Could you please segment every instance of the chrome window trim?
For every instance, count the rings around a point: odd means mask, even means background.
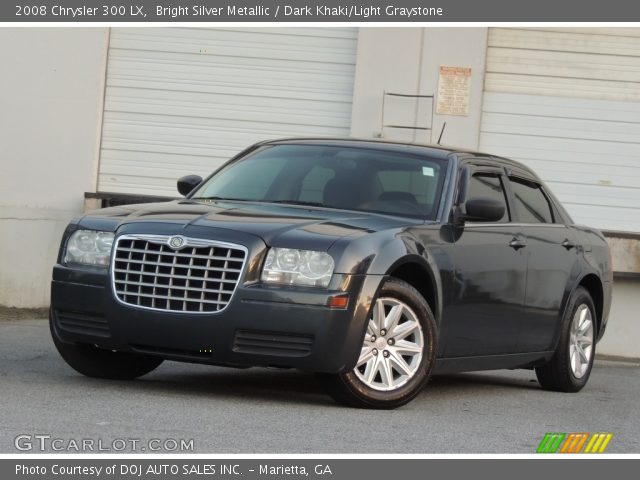
[[[506,222],[502,223],[494,223],[468,222],[464,224],[464,228],[471,227],[484,227],[489,226],[493,227],[497,226],[501,226],[508,227],[506,226],[519,227],[543,227],[562,228],[566,228],[568,225],[557,223],[510,223]]]
[[[183,236],[178,234],[174,235],[138,234],[124,234],[115,237],[114,241],[109,270],[111,289],[113,296],[119,304],[127,307],[172,314],[216,315],[225,311],[232,302],[240,283],[242,283],[246,270],[249,251],[247,247],[243,245],[213,240]],[[176,252],[188,247],[219,247],[240,250],[244,252],[244,257],[237,281],[227,304],[221,310],[203,312],[199,311],[187,311],[173,310],[137,305],[125,302],[119,298],[116,289],[115,270],[116,254],[118,245],[121,240],[142,240],[156,244],[169,246],[170,239],[177,236],[182,237],[185,242]]]

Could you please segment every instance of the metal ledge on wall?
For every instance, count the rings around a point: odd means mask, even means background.
[[[97,209],[123,205],[143,203],[162,202],[174,200],[178,197],[153,196],[151,195],[129,194],[109,192],[85,192],[84,196],[85,200],[84,205],[84,211],[86,212]]]
[[[640,233],[626,232],[603,231],[611,250],[613,262],[614,273],[614,277],[618,278],[635,279],[640,279]]]

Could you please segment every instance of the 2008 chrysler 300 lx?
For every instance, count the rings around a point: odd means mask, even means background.
[[[575,223],[540,179],[527,167],[504,158],[436,147],[341,139],[296,139],[264,142],[246,149],[205,180],[188,175],[177,182],[185,200],[100,209],[71,222],[63,237],[52,283],[51,330],[57,349],[68,364],[83,375],[126,380],[152,372],[164,359],[217,365],[292,367],[316,372],[334,398],[349,405],[376,408],[395,408],[415,398],[432,373],[509,368],[534,368],[543,388],[571,393],[582,389],[590,376],[597,341],[602,337],[610,307],[612,273],[610,253],[601,232]]]

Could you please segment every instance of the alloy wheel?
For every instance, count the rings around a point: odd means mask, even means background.
[[[422,328],[417,316],[407,304],[395,298],[386,297],[377,299],[370,317],[359,359],[354,370],[356,377],[367,386],[378,391],[392,391],[401,387],[414,377],[418,370],[422,359],[424,344],[424,337]]]
[[[573,375],[577,378],[582,378],[588,370],[591,360],[593,347],[594,335],[593,321],[591,311],[586,304],[581,304],[577,309],[573,317],[570,332],[569,346],[570,364]]]

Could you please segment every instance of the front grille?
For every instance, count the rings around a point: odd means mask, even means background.
[[[300,357],[310,355],[314,341],[314,337],[310,335],[252,330],[238,330],[235,335],[233,351],[241,353],[295,357]]]
[[[201,239],[155,235],[124,235],[117,238],[112,264],[112,279],[114,292],[118,300],[126,304],[145,308],[176,312],[194,312],[198,313],[219,312],[228,305],[240,279],[248,251],[243,246]],[[169,242],[177,239],[180,246],[177,250],[169,246]]]

